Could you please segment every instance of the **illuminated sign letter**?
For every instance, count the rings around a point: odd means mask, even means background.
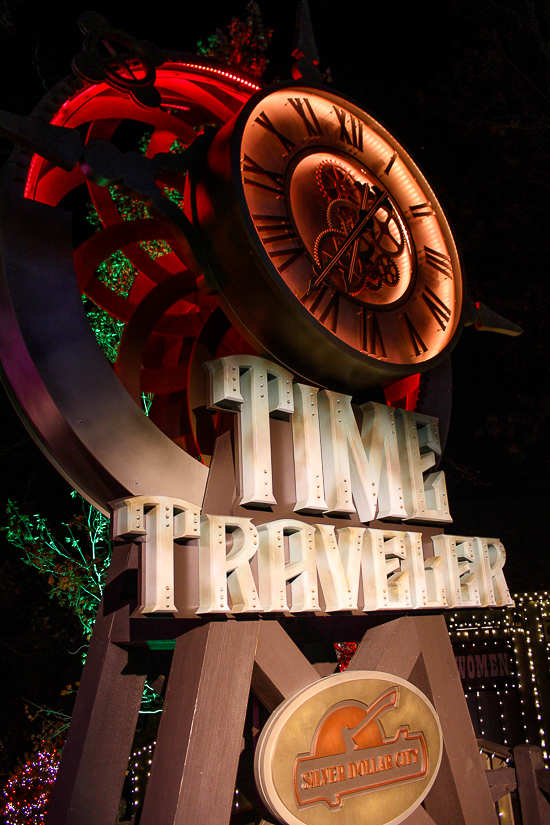
[[[338,541],[332,525],[316,524],[316,563],[327,612],[343,610],[356,610],[357,608],[363,537],[366,528],[350,527],[338,529]]]
[[[328,508],[325,498],[318,405],[317,401],[318,389],[297,383],[294,387],[294,401],[295,409],[292,420],[296,493],[296,502],[295,511],[307,513],[313,512],[317,513],[326,512]]]
[[[501,540],[475,537],[440,535],[432,537],[436,556],[441,557],[449,606],[504,606],[512,604],[509,591],[503,573],[506,553]]]
[[[240,411],[237,430],[238,440],[238,455],[241,467],[241,497],[239,503],[267,507],[276,504],[272,487],[271,443],[269,417],[285,417],[294,411],[292,384],[293,375],[283,368],[265,359],[255,356],[235,355],[218,359],[207,364],[210,375],[210,408]]]
[[[326,390],[319,393],[319,406],[325,489],[329,512],[337,513],[353,513],[356,509],[361,521],[368,522],[376,517],[385,518],[403,519],[407,516],[402,486],[395,421],[395,410],[390,407],[374,403],[362,405],[363,420],[361,436],[351,404],[352,397]]]
[[[407,518],[419,522],[453,522],[450,514],[444,473],[440,471],[426,475],[427,471],[434,466],[437,456],[441,455],[441,448],[437,418],[410,411],[397,410],[400,445],[402,449],[403,473],[404,477]]]
[[[112,524],[112,539],[145,537],[145,546],[143,576],[142,613],[175,612],[174,595],[174,543],[198,537],[200,533],[199,507],[186,501],[169,497],[157,496],[138,496],[110,502],[113,513]]]
[[[251,558],[256,554],[258,547],[258,533],[250,518],[242,517],[206,515],[202,517],[201,536],[199,547],[199,587],[200,603],[197,613],[255,612],[261,609],[252,572],[249,563]],[[231,548],[227,550],[227,536],[231,539]],[[232,603],[231,609],[228,602],[228,588]]]
[[[265,612],[284,611],[302,612],[319,610],[314,534],[316,529],[311,525],[292,519],[282,519],[258,526],[260,541],[258,555],[258,571],[261,602]],[[291,606],[287,604],[286,591],[287,582],[291,582]],[[285,562],[285,542],[288,542],[289,563]]]
[[[420,533],[386,530],[366,529],[363,542],[362,570],[365,611],[388,609],[406,609],[423,607],[426,599],[426,585],[422,545],[422,537]]]

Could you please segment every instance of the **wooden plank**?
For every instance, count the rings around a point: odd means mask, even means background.
[[[419,616],[415,617],[402,617],[373,628],[367,632],[349,666],[351,670],[378,670],[396,675],[409,680],[425,693],[435,707],[443,731],[444,749],[440,770],[432,788],[423,803],[427,813],[439,825],[497,825],[497,819],[486,779],[479,758],[479,752],[444,619],[440,616]]]
[[[434,706],[440,721],[445,745],[444,756],[438,776],[424,803],[426,809],[439,825],[497,825],[498,820],[480,759],[479,751],[445,622],[443,616],[427,616],[413,619],[422,652],[421,657]],[[458,798],[458,807],[449,804],[455,793]],[[418,686],[422,689],[420,677]],[[421,662],[415,667],[420,669]]]
[[[514,790],[515,790],[515,786],[511,786],[501,785],[495,784],[490,787],[490,795],[493,802],[496,802],[509,794]]]
[[[281,702],[303,687],[319,679],[319,674],[306,658],[277,621],[261,621],[252,677],[252,690],[269,711],[273,711]]]
[[[489,752],[503,760],[512,759],[512,748],[509,747],[500,743],[496,743],[478,736],[476,739],[479,749]]]
[[[502,767],[502,768],[486,770],[485,773],[489,787],[494,785],[505,786],[510,786],[513,791],[517,786],[516,773],[514,767]]]
[[[550,770],[546,768],[538,768],[535,772],[537,782],[539,787],[548,794],[550,794]]]
[[[103,598],[96,621],[57,778],[52,790],[46,819],[47,825],[112,825],[116,820],[146,675],[125,672],[128,666],[128,653],[109,641],[128,624],[129,615],[135,604],[125,598],[128,575],[132,576],[137,568],[137,545],[125,544],[114,548]]]
[[[489,788],[492,801],[496,802],[517,789],[516,773],[514,767],[503,767],[496,769],[487,769],[485,772]]]
[[[139,825],[224,825],[229,822],[250,686],[251,676],[259,629],[259,621],[214,621],[192,630],[177,640],[147,789]]]
[[[419,806],[412,814],[403,821],[402,825],[437,825],[432,818],[422,806]]]
[[[522,820],[529,825],[550,825],[550,806],[543,796],[538,787],[536,772],[544,768],[544,765],[541,748],[536,746],[526,744],[517,746],[513,750],[514,760],[516,771],[518,794],[521,808]]]
[[[417,661],[420,654],[420,645],[413,620],[406,617],[398,619],[381,624],[368,631],[358,647],[348,666],[348,671],[369,670],[387,672],[405,679],[409,678],[411,672]]]

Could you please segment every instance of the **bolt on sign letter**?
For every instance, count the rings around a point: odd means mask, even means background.
[[[140,538],[141,545],[142,612],[192,615],[258,613],[319,613],[499,606],[510,604],[510,596],[503,573],[506,552],[499,539],[456,536],[407,530],[412,524],[440,526],[451,521],[444,472],[432,470],[441,451],[437,418],[370,402],[354,408],[350,396],[297,383],[289,371],[259,356],[233,355],[207,363],[210,409],[228,412],[235,417],[234,469],[237,494],[231,515],[203,513],[191,502],[173,498],[139,496],[113,502],[113,538]],[[287,450],[276,450],[272,441],[272,418],[290,433]],[[285,476],[286,518],[278,517],[274,477]],[[173,544],[186,544],[185,550],[175,552]]]

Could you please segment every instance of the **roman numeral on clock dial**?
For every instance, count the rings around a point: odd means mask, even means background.
[[[442,330],[445,331],[450,320],[451,316],[451,311],[443,301],[426,285],[421,296],[424,302]]]
[[[272,259],[277,259],[284,258],[280,262],[274,260],[275,265],[280,273],[284,272],[287,268],[297,261],[301,256],[305,254],[305,250],[301,246],[297,248],[288,248],[283,250],[269,251],[269,254]]]
[[[417,218],[430,217],[436,215],[432,208],[430,202],[425,202],[414,205],[409,205],[409,210],[413,218]]]
[[[368,312],[362,306],[359,316],[361,336],[361,351],[369,355],[381,358],[386,358],[386,350],[381,332],[377,315]]]
[[[412,322],[406,312],[402,316],[405,325],[405,329],[408,337],[408,339],[412,346],[414,351],[414,355],[417,357],[428,351],[428,348]]]
[[[277,129],[263,110],[255,120],[255,122],[271,133],[275,135],[278,139],[287,153],[290,152],[295,145],[293,141],[288,138]]]
[[[308,136],[313,137],[323,136],[324,134],[322,127],[320,125],[314,110],[308,98],[288,98],[288,101],[293,107],[303,122],[308,132]]]
[[[272,243],[283,240],[298,240],[298,237],[288,216],[272,215],[264,215],[252,214],[256,228],[264,244]]]
[[[329,289],[328,285],[324,284],[316,292],[307,292],[302,296],[301,300],[304,305],[322,323],[329,328],[331,332],[336,333],[338,321],[340,294],[338,291]],[[329,296],[327,303],[323,305],[324,299]],[[318,315],[317,310],[321,310]]]
[[[243,179],[244,183],[254,187],[268,191],[276,195],[280,195],[284,194],[283,175],[264,168],[247,155],[245,153],[243,165],[243,173],[251,173],[261,178],[265,178],[263,182],[244,176]],[[270,183],[265,183],[266,179]]]
[[[386,175],[387,176],[389,175],[397,157],[397,151],[394,151],[394,152],[383,171],[382,170],[382,175]]]
[[[453,278],[453,274],[451,260],[449,256],[445,254],[426,246],[423,249],[425,257],[425,263],[448,278]]]
[[[288,216],[283,216],[252,214],[256,229],[266,248],[271,244],[282,241],[299,242],[299,239]],[[305,249],[301,246],[274,250],[266,249],[280,272],[283,272],[304,254]],[[279,263],[278,259],[282,259]]]
[[[356,118],[352,115],[349,115],[349,122],[347,119],[348,116],[346,112],[334,106],[334,110],[338,119],[340,128],[340,132],[338,140],[345,141],[348,145],[363,152],[363,124]]]

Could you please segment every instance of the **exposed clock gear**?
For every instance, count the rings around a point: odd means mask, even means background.
[[[327,281],[351,297],[357,297],[366,289],[376,293],[384,286],[395,287],[399,282],[400,278],[398,266],[392,254],[388,254],[387,246],[397,257],[403,250],[405,241],[403,233],[394,217],[392,207],[384,205],[375,215],[371,226],[367,226],[357,241],[357,248],[354,253],[352,248],[348,249],[335,264]],[[321,272],[334,259],[347,236],[359,219],[359,204],[338,197],[329,204],[326,214],[327,223],[329,228],[319,233],[314,246],[314,257],[317,268]],[[370,188],[366,198],[367,204],[374,202],[374,193]],[[327,169],[327,165],[320,164],[318,168]],[[334,169],[343,168],[333,164]]]
[[[317,166],[316,173],[316,179],[320,190],[326,199],[330,201],[337,199],[343,199],[354,202],[359,206],[360,198],[360,193],[357,187],[357,182],[349,170],[342,165],[337,163],[332,159],[325,159]]]
[[[327,208],[326,217],[328,228],[337,231],[347,233],[352,227],[357,220],[358,215],[359,205],[343,198],[337,198],[331,202]]]
[[[375,244],[377,248],[383,255],[387,256],[398,257],[403,251],[405,247],[405,235],[398,218],[396,211],[389,203],[384,203],[376,213],[374,217],[374,223],[376,228],[375,239]]]
[[[383,283],[390,287],[395,287],[399,282],[400,278],[398,266],[393,258],[387,255],[379,255],[373,263],[373,269],[379,273],[380,278]]]

